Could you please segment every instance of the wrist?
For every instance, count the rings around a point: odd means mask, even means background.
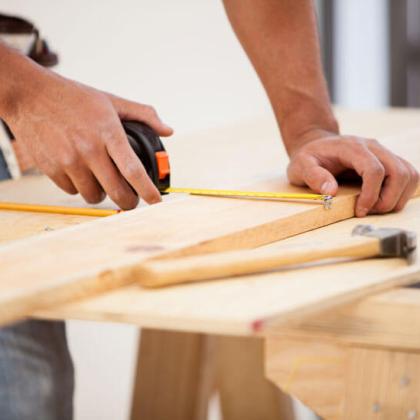
[[[282,101],[282,104],[286,103],[286,106],[275,106],[274,108],[284,144],[289,156],[293,154],[301,147],[305,144],[318,138],[335,135],[339,135],[339,126],[331,108],[329,100],[326,94],[322,95],[320,93],[317,95],[313,94],[289,96],[286,101]]]
[[[325,115],[310,116],[308,113],[301,117],[297,116],[289,116],[289,121],[280,124],[283,141],[288,154],[291,156],[299,150],[303,146],[308,143],[317,139],[339,135],[339,126],[337,121],[331,111]]]
[[[300,132],[295,134],[288,143],[285,142],[287,152],[290,158],[291,157],[298,152],[301,148],[310,143],[316,140],[323,139],[331,137],[335,137],[339,134],[339,130],[332,127],[328,129],[317,126],[314,125]]]

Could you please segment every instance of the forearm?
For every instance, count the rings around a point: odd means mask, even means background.
[[[0,118],[5,120],[6,122],[17,117],[19,113],[19,106],[25,98],[34,97],[41,87],[41,81],[45,70],[40,66],[17,51],[4,45],[0,41]]]
[[[16,140],[32,158],[39,169],[48,176],[63,190],[71,194],[80,193],[88,203],[96,203],[102,200],[106,192],[122,209],[130,209],[136,206],[140,196],[148,203],[154,203],[161,200],[160,194],[127,140],[121,120],[129,120],[140,121],[150,126],[158,135],[169,136],[173,131],[162,122],[156,112],[150,106],[126,100],[67,79],[43,68],[18,52],[0,43],[0,118],[6,121]]]
[[[316,21],[312,1],[306,0],[224,0],[225,7],[232,26],[255,68],[264,86],[279,124],[285,145],[290,155],[300,144],[309,140],[318,133],[338,133],[338,126],[331,109],[328,93],[321,66]]]

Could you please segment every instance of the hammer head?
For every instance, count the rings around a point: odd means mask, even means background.
[[[403,230],[398,228],[376,228],[371,225],[358,225],[352,230],[352,235],[359,235],[377,238],[380,243],[380,257],[397,257],[407,259],[408,263],[414,263],[416,255],[416,245],[417,241],[415,232]]]

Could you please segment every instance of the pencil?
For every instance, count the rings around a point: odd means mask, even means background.
[[[27,212],[50,213],[55,214],[74,215],[85,216],[100,217],[104,217],[117,214],[122,210],[106,209],[87,208],[67,207],[63,206],[41,205],[21,203],[7,202],[0,202],[0,210],[19,211]]]

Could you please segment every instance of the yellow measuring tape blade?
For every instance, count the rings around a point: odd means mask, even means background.
[[[183,188],[170,187],[162,191],[165,193],[182,193],[194,195],[198,195],[228,197],[260,198],[265,199],[294,200],[313,200],[322,202],[325,206],[329,208],[332,200],[332,196],[312,193],[298,193],[276,192],[247,191],[231,190],[205,189]]]

